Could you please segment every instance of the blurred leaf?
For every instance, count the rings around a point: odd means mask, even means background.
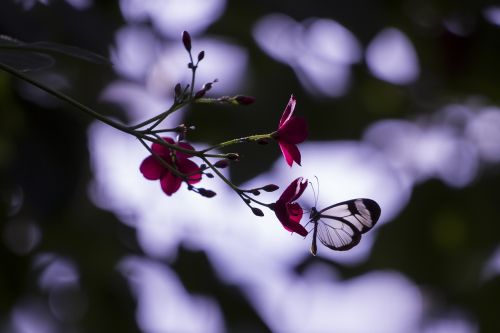
[[[52,53],[61,54],[97,64],[111,65],[109,60],[102,56],[87,50],[72,46],[49,42],[42,42],[26,43],[8,36],[0,35],[0,62],[4,63],[21,71],[39,70],[48,68],[55,64],[55,60],[48,53]]]

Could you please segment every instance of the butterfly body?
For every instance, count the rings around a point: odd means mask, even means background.
[[[316,256],[317,250],[317,239],[319,238],[320,242],[327,247],[333,250],[340,251],[346,251],[357,245],[361,241],[361,236],[372,228],[379,219],[381,212],[380,206],[374,200],[361,198],[338,203],[319,210],[315,207],[311,208],[309,223],[313,223],[313,235],[311,247],[311,253]]]

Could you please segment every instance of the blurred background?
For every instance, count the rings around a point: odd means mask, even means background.
[[[53,55],[54,62],[28,54],[0,49],[0,61],[13,63],[28,75],[125,124],[136,124],[170,107],[176,82],[189,83],[188,58],[180,39],[183,29],[191,32],[194,53],[206,51],[197,76],[197,87],[218,78],[210,95],[255,95],[256,103],[247,107],[196,106],[177,112],[164,123],[167,128],[183,123],[197,126],[187,139],[199,148],[237,137],[273,131],[292,92],[297,98],[296,114],[308,118],[310,137],[301,146],[303,166],[287,167],[276,144],[231,147],[243,156],[225,174],[244,188],[274,183],[284,188],[297,176],[309,177],[318,193],[318,208],[343,200],[364,197],[375,199],[383,209],[379,224],[351,251],[335,252],[320,246],[317,258],[309,254],[310,239],[287,233],[269,210],[263,218],[256,217],[221,180],[204,178],[201,185],[218,192],[213,199],[202,198],[183,187],[171,197],[164,196],[158,183],[145,180],[138,168],[148,153],[137,140],[103,124],[5,72],[0,72],[0,332],[30,333],[71,332],[387,332],[463,333],[500,332],[500,207],[498,203],[500,148],[500,5],[481,1],[334,1],[124,0],[113,2],[85,0],[2,0],[0,4],[0,33],[26,42],[47,41],[76,46],[107,56],[114,66],[94,64],[62,55]],[[301,204],[307,208],[316,203],[310,185]],[[266,202],[276,201],[279,192],[261,198]]]

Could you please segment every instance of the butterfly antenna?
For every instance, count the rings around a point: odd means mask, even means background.
[[[317,186],[316,185],[317,191],[315,189],[312,183],[311,181],[310,183],[313,190],[314,198],[314,208],[315,206],[316,208],[319,197],[319,190],[320,190],[318,177],[316,176],[314,176],[316,180]]]

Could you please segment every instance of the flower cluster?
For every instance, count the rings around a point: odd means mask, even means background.
[[[300,223],[303,213],[301,206],[296,202],[307,187],[307,181],[301,177],[294,180],[274,203],[266,203],[259,201],[256,197],[262,192],[273,192],[278,189],[278,185],[270,184],[250,189],[242,189],[232,183],[219,169],[225,168],[230,164],[240,160],[239,154],[234,152],[222,153],[211,153],[212,150],[225,148],[237,144],[249,142],[266,143],[273,139],[278,145],[285,161],[291,168],[294,163],[301,165],[301,155],[297,145],[305,141],[308,136],[307,123],[305,119],[294,115],[297,101],[295,95],[291,96],[280,118],[277,130],[271,133],[254,135],[223,142],[202,150],[197,150],[185,140],[191,130],[195,130],[194,126],[187,126],[182,124],[172,129],[157,129],[164,119],[177,110],[191,103],[201,103],[247,105],[255,101],[254,97],[238,95],[233,97],[225,96],[217,98],[206,98],[205,96],[217,81],[216,79],[203,85],[200,90],[195,89],[195,74],[200,62],[205,58],[205,51],[199,52],[196,58],[192,56],[192,48],[191,38],[186,31],[182,35],[182,41],[190,60],[188,67],[192,73],[191,83],[186,85],[179,83],[174,87],[174,104],[166,111],[140,124],[129,128],[133,133],[149,151],[150,155],[145,158],[139,168],[144,177],[149,180],[159,181],[162,190],[167,196],[171,196],[180,189],[182,182],[186,184],[188,189],[205,197],[214,197],[216,193],[208,189],[193,186],[201,182],[203,176],[210,177],[218,176],[224,182],[231,187],[256,216],[264,216],[263,210],[255,206],[260,206],[273,210],[276,216],[286,230],[304,236],[309,233]],[[172,137],[159,135],[166,132],[173,132],[177,134],[175,141]],[[145,141],[152,142],[151,147],[147,145]],[[200,164],[193,160],[198,159]]]
[[[153,180],[160,180],[161,188],[169,197],[179,189],[183,181],[191,185],[201,181],[201,170],[199,166],[189,159],[191,156],[187,153],[168,148],[158,143],[153,143],[151,149],[152,155],[148,156],[140,165],[140,170],[146,179]],[[190,144],[183,142],[175,142],[171,137],[162,137],[163,142],[188,150],[194,151],[194,149]]]

